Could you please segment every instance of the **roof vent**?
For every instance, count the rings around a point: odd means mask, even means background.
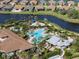
[[[7,36],[2,36],[4,37],[0,37],[0,42],[6,41],[5,40],[9,37]]]

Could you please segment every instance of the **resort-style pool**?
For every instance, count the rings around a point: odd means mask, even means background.
[[[38,19],[44,20],[44,18],[46,18],[53,23],[54,23],[65,29],[72,31],[77,32],[79,33],[79,24],[75,24],[63,21],[64,20],[60,20],[60,19],[53,16],[45,15],[36,15]],[[0,23],[3,23],[7,20],[12,18],[18,20],[34,20],[30,17],[34,15],[22,14],[0,14]]]
[[[40,28],[40,29],[35,30],[31,33],[29,33],[30,38],[31,37],[34,37],[35,39],[34,38],[33,43],[39,44],[42,40],[41,38],[44,36],[46,30],[44,28]],[[31,35],[31,36],[30,37],[30,35]]]
[[[43,36],[43,33],[46,31],[43,29],[39,29],[34,32],[33,33],[34,36],[37,40]]]

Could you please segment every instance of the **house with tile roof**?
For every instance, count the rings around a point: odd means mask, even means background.
[[[24,7],[24,5],[20,4],[16,4],[13,9],[12,12],[21,12]]]
[[[72,6],[76,4],[75,3],[74,1],[69,1],[67,2],[68,6]]]
[[[35,5],[39,2],[36,0],[31,0],[30,3],[31,4]]]

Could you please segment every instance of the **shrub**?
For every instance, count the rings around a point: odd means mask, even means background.
[[[2,54],[0,51],[0,59],[3,59]]]
[[[79,53],[74,53],[72,57],[75,58],[75,57],[79,57]]]
[[[54,12],[58,12],[60,10],[56,7],[54,11]]]
[[[43,59],[47,59],[51,57],[56,55],[60,55],[60,51],[61,53],[60,49],[55,49],[54,51],[50,52],[46,52],[43,57]]]
[[[68,12],[64,9],[60,9],[59,12],[60,13],[63,15],[64,15]]]
[[[72,59],[72,53],[70,51],[66,51],[65,54],[65,55],[67,58],[68,59]]]

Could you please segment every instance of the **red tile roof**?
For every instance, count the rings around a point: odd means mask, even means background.
[[[3,37],[7,36],[5,37],[7,37],[6,40],[5,40],[2,42],[0,42],[0,50],[5,52],[6,53],[18,50],[25,50],[29,49],[33,47],[33,45],[32,45],[22,38],[18,36],[18,35],[7,29],[2,29],[4,30],[0,30],[0,38]]]

